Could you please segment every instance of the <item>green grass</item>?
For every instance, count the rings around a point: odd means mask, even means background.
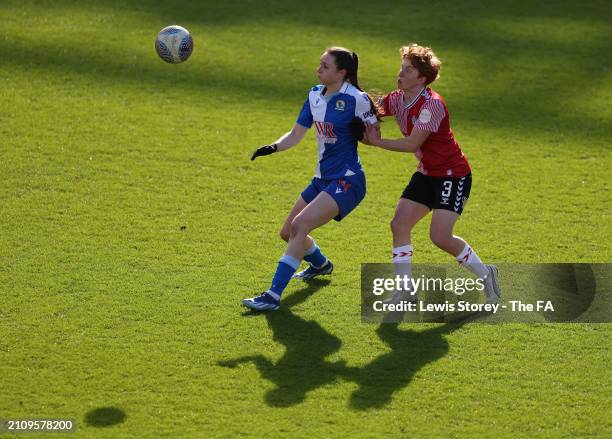
[[[368,175],[368,197],[343,223],[327,225],[313,234],[337,267],[330,282],[290,283],[282,311],[269,316],[243,316],[238,300],[265,288],[284,247],[277,234],[288,209],[312,176],[317,156],[313,135],[289,152],[249,162],[251,150],[276,138],[291,127],[315,75],[319,54],[328,45],[346,45],[361,55],[360,83],[364,88],[391,90],[399,63],[398,46],[413,41],[433,46],[443,62],[442,78],[434,87],[447,101],[455,134],[474,168],[474,190],[456,232],[470,242],[484,260],[502,262],[611,262],[612,200],[610,189],[612,114],[611,7],[607,1],[430,2],[428,6],[387,1],[291,2],[208,2],[10,1],[0,3],[0,298],[0,418],[64,417],[76,419],[78,437],[334,437],[344,433],[351,437],[610,437],[610,334],[609,325],[376,325],[359,323],[359,263],[387,262],[392,239],[388,225],[398,198],[415,166],[414,158],[361,146],[361,157]],[[186,64],[171,67],[157,58],[153,48],[156,31],[173,22],[187,27],[195,37],[195,53]],[[447,263],[450,260],[429,242],[426,221],[414,231],[415,261]],[[392,120],[383,126],[385,135],[399,135]]]

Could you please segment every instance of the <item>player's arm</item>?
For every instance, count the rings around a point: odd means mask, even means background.
[[[366,134],[364,143],[382,148],[387,150],[401,152],[416,152],[418,149],[425,141],[431,133],[430,131],[415,129],[414,128],[409,136],[398,139],[381,139],[380,127],[376,126],[366,126]]]
[[[375,110],[376,108],[378,118],[393,116],[395,115],[395,111],[392,109],[396,107],[392,105],[390,101],[399,99],[395,93],[391,93],[375,99]]]
[[[255,151],[250,159],[253,160],[259,156],[269,155],[278,151],[284,151],[300,143],[309,128],[303,126],[298,123],[296,123],[290,132],[287,132],[272,144],[262,146]]]
[[[296,123],[290,132],[287,133],[280,137],[275,143],[278,147],[278,151],[286,150],[296,145],[302,141],[305,135],[309,128],[303,126],[298,123]]]
[[[367,94],[363,93],[357,100],[355,108],[355,114],[349,124],[349,130],[354,138],[359,141],[364,141],[366,126],[378,126],[377,110],[375,105]]]

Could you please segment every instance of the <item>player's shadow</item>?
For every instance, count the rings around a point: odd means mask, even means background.
[[[338,369],[343,367],[344,363],[333,363],[326,360],[328,356],[338,351],[342,345],[340,339],[324,330],[319,324],[313,321],[306,321],[292,312],[291,307],[301,303],[323,286],[328,284],[329,280],[311,280],[305,288],[286,298],[278,311],[264,314],[273,333],[273,340],[285,346],[286,350],[283,356],[275,362],[262,355],[246,356],[232,360],[219,362],[220,366],[235,367],[241,363],[252,362],[264,378],[274,383],[276,387],[268,391],[265,396],[265,400],[268,405],[275,407],[286,407],[298,404],[305,400],[307,393],[317,388],[335,381],[338,377]]]
[[[369,363],[362,367],[345,367],[340,372],[345,379],[357,383],[360,387],[350,396],[349,407],[355,410],[365,410],[383,407],[391,401],[393,394],[407,386],[417,372],[428,364],[433,363],[447,354],[449,350],[449,343],[444,336],[458,329],[465,323],[470,320],[473,316],[466,316],[460,320],[422,331],[416,331],[412,329],[399,330],[398,323],[381,323],[376,332],[381,340],[392,350],[379,356]]]
[[[273,332],[273,339],[286,347],[285,353],[276,363],[262,355],[255,355],[219,362],[221,366],[234,368],[240,364],[252,362],[264,378],[277,385],[266,393],[265,400],[268,405],[275,407],[286,407],[298,404],[304,401],[308,392],[342,378],[357,383],[360,387],[352,394],[349,405],[352,409],[363,410],[382,407],[391,401],[393,394],[408,385],[415,373],[426,365],[444,357],[450,348],[444,336],[456,330],[471,319],[471,315],[462,316],[459,320],[422,331],[400,330],[397,323],[391,324],[382,323],[377,330],[378,337],[391,348],[390,352],[384,353],[363,367],[347,367],[344,361],[332,362],[325,359],[340,349],[342,343],[340,339],[324,330],[317,322],[305,320],[291,312],[291,307],[302,302],[329,281],[313,280],[308,286],[285,299],[281,310],[264,315]]]

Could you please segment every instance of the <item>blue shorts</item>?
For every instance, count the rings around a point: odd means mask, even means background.
[[[315,177],[300,195],[308,205],[322,191],[327,192],[334,200],[337,204],[339,209],[339,213],[334,219],[339,222],[350,213],[364,198],[366,194],[366,180],[363,171],[351,176],[345,176],[335,180],[326,180]]]

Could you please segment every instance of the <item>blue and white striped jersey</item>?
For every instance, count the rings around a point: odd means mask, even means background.
[[[349,125],[352,118],[356,116],[361,118],[364,122],[372,124],[377,121],[375,111],[371,107],[367,94],[361,91],[348,82],[345,82],[338,92],[325,96],[321,95],[325,87],[319,84],[311,89],[298,118],[297,123],[307,128],[315,124],[318,147],[318,162],[315,173],[315,177],[329,180],[352,175],[362,171],[362,169],[357,150],[357,142],[350,132]]]

